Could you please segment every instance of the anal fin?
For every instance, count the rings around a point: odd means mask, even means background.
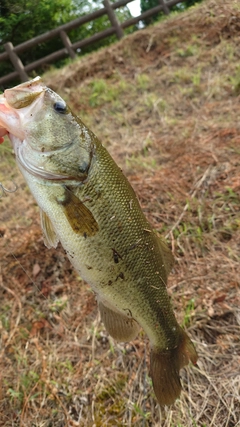
[[[102,320],[108,333],[115,339],[118,341],[130,341],[134,339],[137,335],[139,331],[140,327],[139,325],[133,318],[126,316],[118,311],[116,311],[105,304],[100,300],[98,304]]]

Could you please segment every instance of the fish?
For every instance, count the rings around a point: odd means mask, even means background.
[[[45,85],[41,78],[37,78],[6,90],[0,97],[0,123],[2,135],[8,135],[13,147],[17,164],[40,209],[41,226],[45,245],[49,248],[56,247],[60,242],[72,264],[79,274],[92,288],[95,293],[101,317],[107,331],[116,341],[132,341],[138,334],[141,327],[150,340],[150,375],[157,400],[160,406],[173,404],[181,392],[180,370],[190,362],[196,364],[198,356],[194,345],[187,334],[177,322],[167,290],[167,280],[174,263],[174,258],[164,239],[158,235],[144,215],[137,197],[126,177],[97,137],[70,108],[60,96]]]

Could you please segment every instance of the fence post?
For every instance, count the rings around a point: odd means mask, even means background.
[[[70,57],[72,58],[70,59],[74,59],[76,56],[76,55],[73,49],[72,48],[72,44],[68,36],[65,31],[61,30],[63,31],[60,31],[60,35],[64,45],[66,48],[68,52]]]
[[[29,79],[28,75],[27,74],[24,69],[24,67],[21,60],[14,51],[14,48],[12,43],[10,42],[8,42],[4,44],[5,50],[6,50],[13,65],[15,69],[18,73],[22,82],[28,81]]]
[[[124,33],[112,8],[109,0],[103,0],[103,3],[106,9],[107,9],[107,13],[110,21],[112,25],[115,29],[118,39],[120,39],[124,37]]]
[[[167,15],[169,15],[170,11],[168,7],[165,3],[165,0],[159,0],[159,3],[162,7],[163,12]]]

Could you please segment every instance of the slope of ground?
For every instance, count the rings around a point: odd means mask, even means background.
[[[240,40],[240,6],[237,0],[210,0],[189,11],[134,34],[108,48],[75,62],[61,70],[49,72],[44,78],[46,83],[64,97],[71,107],[100,138],[128,177],[139,197],[143,210],[156,229],[167,238],[176,258],[175,267],[169,279],[169,291],[178,320],[188,331],[196,345],[199,355],[199,365],[182,370],[183,394],[171,408],[161,410],[156,403],[149,376],[149,347],[147,337],[141,332],[135,341],[127,344],[116,343],[107,335],[99,318],[94,295],[88,286],[75,274],[62,249],[48,250],[44,246],[39,224],[38,209],[15,166],[11,151],[6,142],[1,146],[0,181],[4,187],[15,192],[3,194],[0,200],[0,326],[1,336],[0,359],[0,426],[49,427],[89,426],[237,427],[240,419],[239,264],[240,242]]]

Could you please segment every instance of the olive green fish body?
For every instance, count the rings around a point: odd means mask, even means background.
[[[28,101],[21,91],[22,84],[16,88],[14,93],[7,92],[5,96],[12,114],[16,114],[11,123],[1,111],[0,101],[0,126],[7,128],[14,147],[18,164],[41,210],[41,222],[45,240],[47,246],[56,246],[59,240],[72,263],[79,273],[92,287],[96,293],[102,319],[109,333],[115,338],[121,340],[133,339],[141,326],[149,337],[152,346],[150,370],[156,395],[160,404],[171,404],[180,393],[179,369],[191,360],[195,363],[197,358],[195,350],[190,340],[177,323],[166,288],[167,278],[173,264],[173,258],[171,252],[166,245],[157,235],[143,214],[134,191],[121,171],[93,133],[67,108],[61,98],[38,81],[34,80],[31,87],[31,97]],[[28,113],[28,102],[34,112],[29,131],[29,121],[24,120]],[[21,136],[14,128],[19,114],[21,121]],[[33,96],[34,90],[39,95]]]
[[[57,234],[71,261],[80,274],[93,288],[100,298],[127,315],[135,319],[144,329],[154,345],[164,348],[169,345],[174,347],[178,340],[176,322],[166,289],[168,267],[167,262],[172,261],[169,250],[152,229],[142,212],[135,194],[125,177],[108,153],[96,139],[92,161],[86,182],[66,185],[55,183],[46,187],[46,183],[33,177],[22,168],[23,173],[42,210],[48,215]],[[84,227],[80,232],[74,231],[66,214],[66,204],[75,204],[77,198],[91,213],[97,226],[96,230],[88,234]],[[165,252],[167,260],[163,260]]]

